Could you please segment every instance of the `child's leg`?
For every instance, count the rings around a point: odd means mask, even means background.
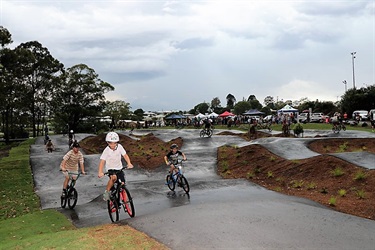
[[[107,191],[111,191],[110,190],[114,184],[116,182],[117,178],[116,174],[112,175],[110,175],[109,181],[108,181],[106,189]]]

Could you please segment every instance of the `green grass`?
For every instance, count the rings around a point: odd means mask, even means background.
[[[34,138],[23,142],[18,146],[12,148],[9,153],[9,157],[5,157],[0,160],[0,188],[1,192],[0,201],[0,240],[1,244],[0,249],[103,249],[104,246],[120,246],[125,249],[167,249],[166,247],[144,234],[128,226],[121,226],[114,224],[110,224],[94,227],[78,229],[63,215],[55,209],[41,210],[39,198],[34,192],[34,188],[31,170],[29,163],[29,151],[30,145],[34,143]]]

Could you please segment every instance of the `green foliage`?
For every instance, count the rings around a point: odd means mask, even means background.
[[[329,200],[329,205],[332,206],[336,206],[337,198],[333,196],[331,196]]]
[[[249,102],[245,101],[240,101],[236,103],[234,107],[234,113],[238,115],[240,115],[244,113],[248,110],[251,109],[251,104]]]
[[[277,159],[276,158],[275,156],[270,156],[270,161],[273,162]]]
[[[33,180],[31,170],[29,163],[29,148],[32,143],[34,143],[35,139],[30,139],[23,142],[17,147],[11,149],[8,157],[2,158],[0,161],[0,168],[1,172],[0,179],[0,220],[11,218],[34,211],[38,211],[40,206],[38,196],[34,193],[33,184]]]
[[[221,164],[222,172],[227,172],[229,169],[229,163],[226,161],[222,161]]]
[[[296,126],[294,126],[293,131],[295,135],[299,136],[299,135],[304,133],[303,126],[299,123],[298,122]]]
[[[340,189],[338,192],[339,196],[341,197],[345,197],[347,193],[348,192],[344,189]]]
[[[365,172],[361,170],[357,171],[355,175],[354,180],[361,181],[359,180],[364,180],[367,176]]]
[[[346,111],[350,118],[354,110],[369,110],[374,108],[375,106],[375,85],[368,85],[370,86],[359,88],[352,88],[347,91],[342,98],[340,104],[342,113]]]
[[[365,199],[366,197],[366,192],[365,191],[361,189],[362,190],[358,190],[357,189],[356,194],[359,199]]]
[[[272,171],[268,171],[267,174],[268,179],[269,178],[273,178],[273,172]]]
[[[255,176],[254,172],[248,172],[247,171],[246,176],[247,179],[251,179]]]
[[[339,167],[336,167],[335,169],[331,171],[332,175],[336,177],[338,177],[344,175],[344,171]]]
[[[344,143],[340,145],[339,144],[339,148],[338,152],[345,152],[347,150],[348,146],[348,142],[346,142]]]
[[[301,188],[303,185],[304,181],[302,180],[296,181],[298,180],[292,180],[290,183],[293,188]]]
[[[315,183],[313,182],[311,182],[306,185],[307,190],[311,190],[316,188],[317,187]]]

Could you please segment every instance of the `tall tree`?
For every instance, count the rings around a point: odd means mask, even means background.
[[[101,80],[96,72],[91,68],[84,64],[79,64],[67,69],[65,73],[62,77],[63,84],[57,89],[55,98],[53,101],[53,108],[55,121],[60,128],[64,128],[66,125],[75,131],[80,130],[79,124],[86,118],[99,116],[103,109],[105,102],[105,98],[104,94],[115,89],[111,84],[110,84]]]
[[[227,108],[232,109],[233,109],[236,102],[236,98],[231,94],[228,94],[226,98],[227,102]]]
[[[238,101],[234,107],[234,112],[236,115],[240,115],[244,113],[250,109],[251,109],[251,106],[249,102],[245,101],[239,101],[239,103]]]
[[[117,100],[112,102],[108,101],[105,103],[104,114],[104,115],[112,117],[111,118],[112,122],[111,126],[114,128],[119,120],[129,119],[130,117],[130,104],[125,102],[121,100]]]
[[[221,103],[220,99],[217,97],[216,97],[212,99],[211,104],[211,109],[214,111],[218,109],[216,108],[219,108]]]
[[[51,94],[57,86],[59,77],[63,72],[63,65],[57,59],[53,58],[48,49],[44,47],[38,41],[30,41],[32,42],[23,43],[16,47],[16,51],[21,55],[20,60],[22,69],[25,77],[22,79],[22,83],[25,90],[25,95],[23,100],[27,103],[32,117],[32,121],[33,135],[34,137],[39,135],[40,124],[45,124],[46,122],[44,118],[48,112],[49,102],[51,99]]]

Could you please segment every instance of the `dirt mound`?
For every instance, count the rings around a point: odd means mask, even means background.
[[[149,169],[155,169],[159,167],[165,163],[163,157],[169,152],[169,148],[171,144],[175,143],[181,147],[182,147],[183,143],[183,139],[180,137],[174,139],[168,142],[164,142],[156,137],[151,133],[146,135],[140,136],[134,136],[138,139],[134,139],[128,136],[119,133],[120,139],[119,143],[122,144],[129,155],[133,164],[142,168]],[[99,134],[101,135],[88,137],[81,141],[80,144],[81,147],[86,154],[101,154],[104,149],[107,145],[105,138],[106,134]]]
[[[289,195],[304,197],[313,200],[338,211],[370,219],[375,220],[375,171],[362,168],[327,154],[343,148],[345,146],[345,152],[352,150],[365,150],[369,152],[374,152],[375,148],[375,144],[374,139],[365,140],[361,139],[349,139],[350,141],[338,139],[327,139],[323,140],[316,140],[310,144],[310,148],[322,154],[322,155],[302,160],[287,160],[278,156],[273,154],[261,145],[249,145],[241,148],[228,146],[224,146],[218,149],[218,173],[224,178],[245,178],[269,189]]]

